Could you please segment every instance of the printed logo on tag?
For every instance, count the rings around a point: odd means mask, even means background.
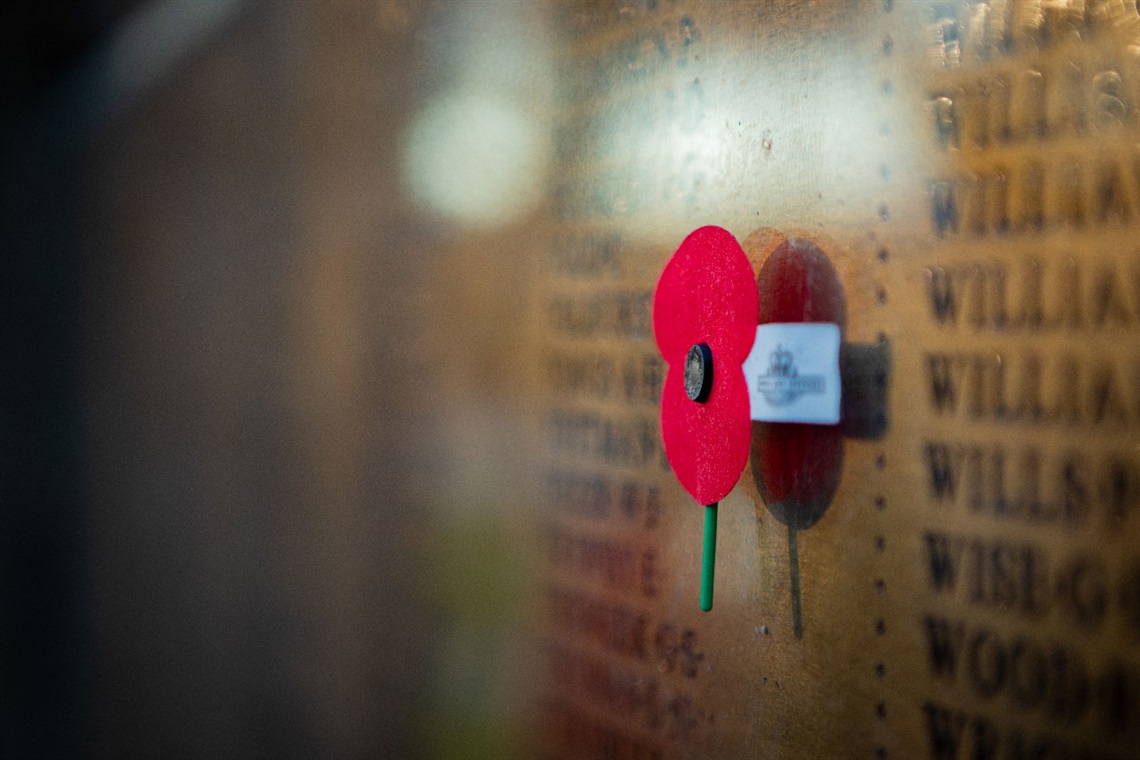
[[[835,424],[839,422],[841,392],[838,356],[840,344],[840,332],[837,325],[828,323],[772,323],[758,326],[753,349],[743,365],[749,388],[752,419],[760,421]]]

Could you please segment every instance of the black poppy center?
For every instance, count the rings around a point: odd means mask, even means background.
[[[689,399],[695,402],[702,403],[707,401],[711,389],[713,376],[712,356],[708,345],[704,343],[699,343],[690,348],[686,358],[684,376],[686,393]]]

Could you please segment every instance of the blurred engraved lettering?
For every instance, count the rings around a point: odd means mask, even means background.
[[[956,108],[953,98],[943,95],[933,97],[932,101],[935,123],[940,145],[944,148],[957,148],[959,144],[958,126]]]
[[[930,137],[945,158],[928,182],[930,244],[924,286],[928,324],[934,329],[920,350],[926,425],[943,425],[913,450],[926,475],[929,523],[921,532],[930,595],[955,602],[955,611],[925,614],[921,619],[931,676],[970,697],[928,689],[921,711],[931,758],[1098,755],[1127,758],[1140,738],[1140,704],[1132,690],[1140,683],[1140,666],[1118,648],[1107,659],[1087,647],[1081,635],[1108,636],[1126,621],[1132,581],[1114,563],[1132,561],[1140,494],[1140,462],[1133,444],[1140,425],[1140,358],[1135,337],[1140,325],[1140,173],[1137,169],[1140,20],[1134,2],[1105,2],[973,2],[941,7],[942,25],[957,22],[960,57],[955,66],[933,65],[928,91],[955,101],[961,143],[955,152],[937,119]],[[1096,536],[1097,549],[1090,552],[1076,536]],[[944,45],[933,44],[933,58],[944,57]],[[1002,620],[1032,624],[1003,629]]]
[[[581,596],[579,614],[612,620],[615,606],[646,617],[639,647],[612,648],[572,627],[552,635],[566,681],[594,686],[559,703],[579,719],[581,738],[555,745],[555,757],[589,746],[672,757],[833,756],[836,736],[853,737],[851,753],[871,757],[1046,759],[1069,757],[1129,758],[1140,734],[1135,716],[1139,665],[1132,651],[1140,608],[1135,541],[1140,520],[1140,465],[1135,446],[1140,419],[1140,250],[1135,241],[1140,215],[1140,18],[1132,1],[977,0],[834,4],[765,2],[711,8],[688,0],[575,6],[565,13],[581,34],[569,44],[562,154],[576,165],[554,179],[555,236],[576,259],[575,237],[620,237],[620,245],[595,249],[590,268],[557,263],[544,295],[551,388],[562,389],[545,419],[559,442],[548,466],[568,558],[553,585]],[[811,511],[812,542],[796,542],[786,510],[761,510],[727,534],[758,547],[749,564],[719,568],[729,585],[722,617],[690,622],[674,611],[691,588],[677,571],[676,537],[693,528],[662,472],[661,452],[637,451],[637,424],[660,377],[642,365],[646,322],[604,302],[641,286],[677,233],[722,218],[730,229],[795,228],[797,237],[826,239],[849,305],[839,357],[841,469],[828,494],[828,520]],[[748,381],[780,404],[815,386],[788,342],[768,347]],[[829,704],[822,684],[838,677],[852,702],[834,706],[836,731],[822,726],[809,741],[787,717]],[[752,458],[753,475],[727,499],[769,501],[771,455]],[[814,459],[788,440],[789,487],[812,480]],[[681,654],[686,628],[702,641],[691,688]],[[615,663],[641,679],[615,694]],[[795,584],[810,589],[790,610],[784,602]],[[758,713],[741,707],[742,693],[764,701]],[[801,575],[779,572],[796,556]]]

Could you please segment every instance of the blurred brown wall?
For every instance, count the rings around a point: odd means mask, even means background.
[[[425,752],[440,612],[425,572],[432,543],[429,478],[440,474],[433,406],[441,382],[425,352],[424,282],[445,270],[437,228],[417,217],[400,189],[399,143],[409,112],[428,83],[421,30],[444,10],[431,4],[349,2],[243,4],[145,87],[116,95],[114,76],[137,75],[76,54],[78,77],[55,76],[5,128],[5,239],[11,253],[6,286],[23,295],[7,302],[5,405],[5,583],[4,756],[187,757],[408,757]]]

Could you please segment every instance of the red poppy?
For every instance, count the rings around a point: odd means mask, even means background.
[[[662,272],[654,297],[653,314],[655,339],[668,367],[661,403],[661,426],[666,455],[680,483],[700,504],[711,505],[724,498],[735,486],[748,460],[751,435],[750,403],[742,365],[754,343],[759,310],[756,283],[749,260],[736,239],[723,228],[708,226],[693,231],[681,244]]]

